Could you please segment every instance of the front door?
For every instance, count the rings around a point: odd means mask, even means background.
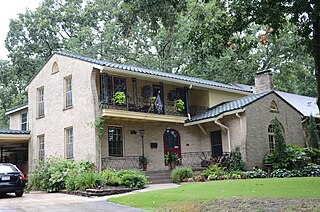
[[[179,132],[173,129],[166,129],[166,130],[163,137],[164,143],[164,154],[166,154],[169,152],[173,154],[174,153],[176,153],[181,159],[181,148],[180,137]]]
[[[217,131],[213,131],[210,133],[211,137],[212,156],[212,157],[216,157],[224,155],[223,154],[222,143],[221,130]]]

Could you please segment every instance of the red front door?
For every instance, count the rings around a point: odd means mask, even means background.
[[[173,154],[174,153],[176,153],[181,159],[181,148],[180,137],[179,132],[173,129],[166,129],[166,130],[163,136],[164,146],[164,154],[166,154],[169,152]]]

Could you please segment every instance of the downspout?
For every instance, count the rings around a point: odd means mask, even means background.
[[[229,127],[226,126],[222,124],[219,120],[220,119],[218,119],[213,122],[216,124],[227,131],[228,144],[229,154],[231,151],[231,142],[230,135],[230,131]]]

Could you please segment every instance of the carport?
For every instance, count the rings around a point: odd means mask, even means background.
[[[0,162],[6,162],[14,164],[24,173],[27,174],[28,172],[28,143],[30,139],[30,131],[14,130],[0,130]]]

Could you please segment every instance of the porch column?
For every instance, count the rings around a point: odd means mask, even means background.
[[[185,114],[189,119],[190,114],[189,107],[189,88],[185,87],[184,89],[185,93],[185,101],[186,99],[185,106]]]

